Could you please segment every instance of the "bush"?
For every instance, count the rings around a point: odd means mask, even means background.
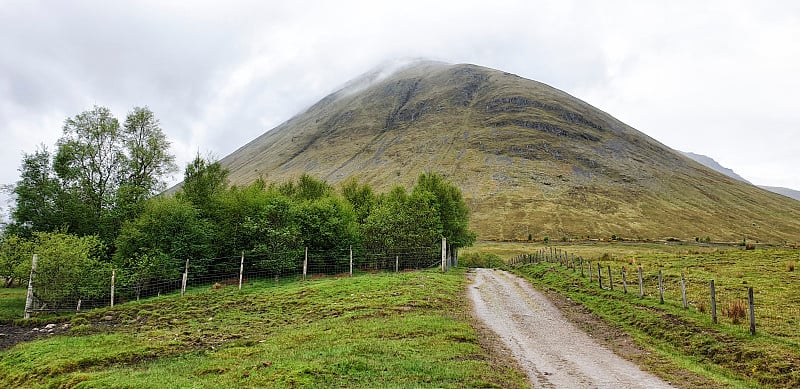
[[[746,317],[746,307],[743,301],[737,300],[728,304],[728,306],[723,309],[723,313],[730,318],[734,324],[739,324],[742,319]]]
[[[794,261],[790,261],[787,265],[787,269],[789,272],[793,272],[795,268],[795,263]]]
[[[506,264],[497,254],[482,252],[470,252],[468,253],[460,254],[458,259],[459,261],[459,266],[474,268],[501,268]]]

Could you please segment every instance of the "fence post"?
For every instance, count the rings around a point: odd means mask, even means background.
[[[752,287],[749,287],[748,290],[749,309],[750,323],[750,331],[751,335],[756,335],[756,326],[754,313],[754,292]]]
[[[627,289],[626,274],[626,270],[624,266],[623,265],[621,272],[623,288],[623,291],[626,295],[627,293]]]
[[[78,299],[76,310],[76,312],[80,312],[81,305],[82,301],[81,299]]]
[[[399,272],[399,255],[396,255],[395,270],[396,273]]]
[[[610,290],[614,291],[613,290],[613,282],[611,268],[609,264],[607,270],[608,270],[609,282]]]
[[[600,265],[600,264],[597,265],[598,279],[598,284],[601,290],[603,288],[602,285],[602,269]]]
[[[185,268],[185,272],[183,273],[181,291],[181,297],[184,297],[186,289],[188,278],[188,271],[189,259],[186,260]]]
[[[581,256],[579,259],[580,263],[581,275],[581,277],[585,277],[584,271],[583,260]]]
[[[446,266],[446,238],[442,236],[442,249],[441,264],[442,272],[446,272],[447,271]]]
[[[686,293],[686,284],[685,277],[684,273],[681,273],[681,283],[682,295],[683,307],[684,309],[688,308]]]
[[[113,309],[114,306],[115,288],[115,269],[112,269],[111,283],[110,296],[110,305]]]
[[[32,258],[32,263],[27,294],[24,316],[25,319],[30,319],[30,314],[33,308],[33,282],[36,271],[37,264],[38,260],[38,255],[34,254]]]
[[[306,280],[308,263],[308,247],[305,247],[305,252],[303,266],[303,280]]]
[[[349,263],[350,277],[354,276],[353,275],[353,258],[352,249],[352,245],[350,245],[349,252]]]
[[[642,298],[644,297],[643,281],[642,268],[641,266],[638,266],[638,271],[639,291],[639,297]]]
[[[715,284],[713,279],[711,279],[710,282],[710,290],[711,304],[712,322],[716,324],[717,322],[716,302],[715,289]]]
[[[239,282],[238,289],[241,290],[242,288],[243,276],[244,256],[244,252],[243,250],[241,256],[240,267]]]
[[[664,303],[663,290],[663,285],[662,272],[663,271],[659,270],[658,279],[659,288],[660,302],[662,304]]]
[[[589,281],[591,284],[593,276],[592,265],[590,261],[588,263]]]

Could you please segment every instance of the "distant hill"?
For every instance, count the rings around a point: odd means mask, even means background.
[[[712,158],[707,156],[688,152],[682,152],[683,154],[696,161],[710,168],[728,176],[743,182],[750,183],[750,182],[743,178],[732,170],[722,166]],[[757,185],[758,187],[768,191],[786,196],[800,201],[800,191],[788,188]]]
[[[552,87],[508,73],[479,66],[420,61],[393,69],[376,69],[352,81],[299,114],[247,144],[221,160],[234,184],[248,184],[261,176],[268,181],[285,181],[306,172],[334,184],[355,177],[384,191],[397,184],[410,187],[420,172],[439,172],[461,187],[472,211],[471,224],[482,239],[526,239],[528,235],[541,239],[612,237],[657,239],[667,237],[686,239],[701,236],[719,240],[797,241],[800,236],[800,203],[731,178],[706,167],[578,99]]]
[[[792,189],[780,187],[764,186],[759,185],[760,188],[776,193],[795,199],[800,201],[800,191]]]
[[[691,152],[681,152],[681,153],[694,160],[716,171],[738,180],[746,183],[751,184],[752,183],[739,175],[731,169],[721,166],[717,161],[712,158],[705,155],[698,154]]]

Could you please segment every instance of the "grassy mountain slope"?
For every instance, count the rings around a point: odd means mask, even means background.
[[[425,61],[412,63],[391,74],[378,70],[360,77],[313,106],[222,159],[222,163],[231,170],[232,183],[246,184],[261,176],[269,181],[285,181],[306,172],[335,184],[354,176],[382,190],[398,184],[410,186],[421,171],[440,172],[462,188],[472,211],[472,226],[482,239],[519,239],[548,236],[552,239],[620,236],[630,238],[649,238],[710,236],[713,240],[796,242],[800,236],[800,206],[794,201],[722,175],[686,157],[582,101],[552,87],[504,72],[471,65],[453,65]]]

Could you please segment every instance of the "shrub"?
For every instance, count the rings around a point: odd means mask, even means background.
[[[470,252],[459,255],[459,265],[472,268],[499,268],[504,266],[505,262],[496,254],[483,252]]]
[[[746,317],[746,308],[744,303],[740,300],[736,300],[728,304],[728,306],[722,312],[731,319],[734,324],[739,324],[742,319]]]
[[[529,233],[528,236],[527,240],[530,241],[532,241],[533,237],[532,238],[532,234]]]
[[[745,246],[745,250],[754,250],[755,248],[755,244],[749,243],[748,242]]]
[[[543,242],[547,244],[548,242],[549,244],[549,237],[545,236],[543,239]]]
[[[795,263],[794,261],[790,261],[787,265],[787,269],[789,272],[793,272],[795,268]]]
[[[697,311],[701,313],[706,313],[707,310],[706,303],[702,301],[697,304]]]

